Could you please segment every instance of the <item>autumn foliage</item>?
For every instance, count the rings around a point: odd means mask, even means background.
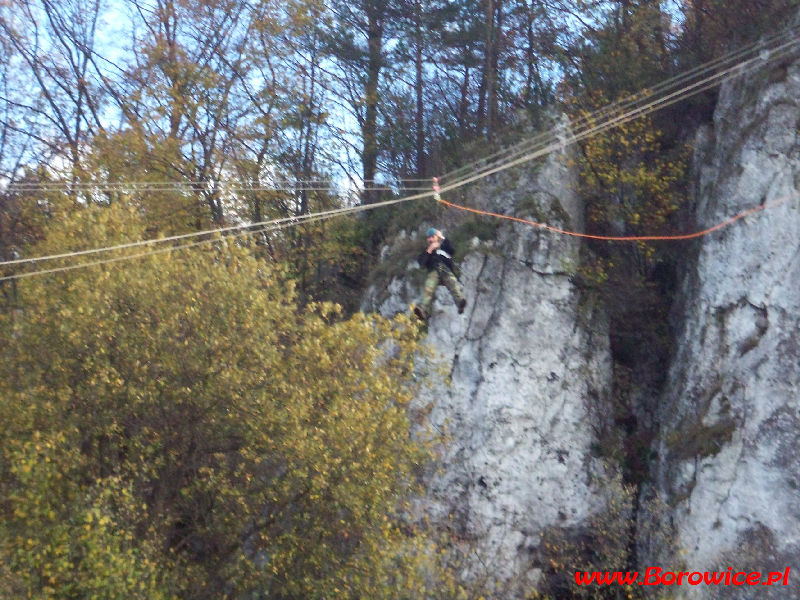
[[[50,598],[209,598],[242,597],[318,598],[397,597],[395,589],[407,590],[408,597],[424,597],[437,580],[432,545],[402,518],[403,501],[414,491],[414,472],[426,459],[425,447],[411,438],[407,406],[416,391],[412,369],[416,330],[404,316],[391,321],[360,314],[345,320],[334,305],[314,304],[298,309],[293,291],[280,272],[235,243],[219,239],[207,246],[19,281],[16,307],[0,314],[3,343],[0,364],[0,596]],[[53,228],[35,254],[142,238],[141,221],[133,211],[120,207],[78,211]]]

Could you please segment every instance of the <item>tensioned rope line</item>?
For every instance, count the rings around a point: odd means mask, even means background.
[[[775,52],[779,53],[779,57],[785,55],[785,50],[796,44],[797,26],[793,26],[765,39],[733,52],[664,81],[649,89],[608,105],[571,122],[569,127],[573,131],[578,131],[605,116],[628,109],[636,105],[700,76],[723,64],[728,64],[749,54],[753,55],[751,59],[738,63],[735,67],[757,60],[771,62],[776,59]],[[536,135],[509,148],[501,150],[491,155],[477,159],[468,164],[441,176],[440,181],[475,167],[488,168],[501,161],[511,159],[552,138],[554,133],[548,131]],[[796,36],[781,44],[776,43],[790,35]]]
[[[708,72],[722,65],[736,61],[747,55],[756,53],[761,57],[773,50],[781,39],[798,34],[798,25],[792,25],[768,37],[741,48],[665,80],[648,89],[646,96],[641,92],[611,103],[571,123],[571,129],[579,129],[583,123],[596,120],[613,112],[626,109],[648,96],[654,96],[667,90]],[[537,135],[514,146],[498,151],[491,155],[473,161],[441,176],[440,180],[451,177],[456,174],[480,164],[485,165],[490,161],[497,159],[505,155],[513,155],[520,148],[525,146],[534,145],[550,135],[549,131]]]
[[[281,223],[276,225],[262,226],[252,229],[232,233],[223,237],[214,237],[179,245],[163,247],[143,252],[114,257],[87,262],[22,273],[0,277],[0,282],[9,280],[20,279],[40,275],[51,274],[83,268],[108,264],[165,253],[184,250],[228,240],[232,238],[263,233],[269,233],[294,226],[297,223]],[[315,215],[311,218],[306,219],[305,222],[313,222],[327,219],[332,217]]]
[[[581,238],[608,241],[674,241],[696,239],[728,226],[746,217],[767,209],[778,206],[790,200],[798,198],[800,194],[795,194],[745,210],[726,220],[708,228],[687,234],[639,236],[604,236],[570,231],[522,218],[471,208],[446,201],[438,198],[439,202],[450,207],[478,214],[517,222],[547,230],[554,233]],[[38,275],[50,274],[82,268],[107,264],[168,252],[179,251],[240,236],[271,232],[295,226],[295,222],[287,222],[266,226],[262,226],[237,232],[225,237],[216,237],[175,246],[164,247],[140,253],[115,257],[88,262],[0,277],[0,282],[8,280],[25,278]],[[310,215],[304,222],[314,222],[329,219],[336,215],[318,215]]]
[[[215,182],[211,180],[196,180],[174,181],[167,180],[163,181],[110,181],[102,184],[110,187],[117,186],[129,187],[141,185],[158,186],[172,186],[176,185],[198,187],[207,186]],[[78,181],[73,182],[64,180],[47,182],[19,182],[11,184],[11,188],[30,186],[58,186],[67,185],[81,187],[94,187],[99,184],[94,182]],[[287,185],[291,186],[300,184],[327,185],[331,183],[331,179],[287,179],[276,179],[269,182],[270,185]],[[428,182],[430,178],[398,178],[396,182]],[[383,180],[371,179],[369,180],[359,180],[363,183],[379,183],[387,186],[390,182]],[[249,184],[242,183],[243,187],[253,187]],[[254,187],[267,186],[265,182]]]
[[[0,267],[9,265],[38,262],[93,254],[163,243],[216,234],[220,234],[244,230],[252,230],[269,226],[283,224],[296,225],[319,218],[329,218],[343,214],[349,214],[417,199],[426,198],[431,195],[430,190],[420,194],[363,205],[342,208],[319,212],[252,223],[241,224],[220,228],[164,237],[125,243],[112,246],[74,251],[58,254],[9,260],[0,262]]]
[[[489,216],[521,223],[562,235],[595,240],[620,242],[647,241],[679,241],[699,238],[724,228],[740,220],[769,208],[773,208],[793,199],[800,197],[800,194],[794,194],[744,210],[725,220],[710,227],[690,233],[669,235],[610,236],[590,234],[566,230],[531,220],[464,206],[439,199],[440,203],[453,208],[485,216]]]
[[[550,132],[546,135],[539,135],[537,139],[519,145],[509,156],[483,165],[476,175],[493,174],[497,165],[503,165],[522,155],[522,160],[514,163],[525,162],[537,157],[530,154],[524,154],[533,148],[546,149],[553,139],[571,137],[570,143],[583,139],[600,131],[620,125],[661,108],[668,106],[685,98],[712,88],[729,79],[749,72],[785,56],[794,51],[798,43],[796,38],[772,50],[767,57],[758,56],[749,59],[662,97],[654,99],[652,95],[643,97],[636,107],[599,125],[593,125],[594,119],[589,117],[577,120],[578,126],[566,129],[560,134]],[[565,139],[561,139],[559,145],[566,145]]]
[[[790,27],[768,38],[761,40],[659,83],[644,94],[640,93],[610,104],[573,122],[570,128],[572,132],[579,131],[601,117],[634,105],[654,96],[657,92],[671,88],[696,76],[707,72],[716,66],[730,62],[748,54],[758,53],[757,59],[767,61],[763,56],[764,52],[774,60],[774,53],[794,44],[795,39],[777,47],[771,44],[791,34],[797,34],[797,27]],[[59,190],[66,186],[77,188],[90,188],[94,190],[133,189],[140,191],[192,188],[200,186],[208,186],[208,182],[115,182],[103,184],[78,182],[71,184],[66,183],[14,184],[13,189],[29,191],[34,190]],[[480,165],[485,169],[489,169],[501,160],[509,160],[553,137],[553,132],[543,132],[513,147],[482,158],[439,177],[440,181],[453,176],[461,171]],[[301,182],[277,181],[270,185],[253,186],[221,184],[219,190],[228,192],[243,191],[320,191],[332,189],[333,185],[318,180],[309,180]],[[725,75],[727,71],[723,71],[697,84],[703,83]],[[383,187],[372,189],[383,190],[395,190],[382,182]],[[409,186],[404,191],[421,191],[428,188],[413,188]],[[402,179],[397,182],[419,182],[419,179]],[[741,67],[749,61],[745,61],[733,68]],[[325,187],[312,187],[322,183],[326,183]]]
[[[66,189],[76,192],[152,192],[161,191],[200,192],[210,190],[222,192],[271,191],[297,192],[304,191],[334,191],[340,187],[349,187],[331,182],[317,181],[275,182],[270,184],[250,185],[239,182],[232,183],[222,182],[145,182],[65,182],[17,183],[8,185],[8,190],[14,192],[33,192],[62,191]],[[399,188],[410,191],[429,189],[429,186],[420,187],[421,180],[399,180],[398,185],[394,186],[384,182],[377,186],[353,187],[357,190],[394,191]],[[423,181],[429,182],[429,178]]]
[[[783,45],[779,50],[772,52],[770,57],[765,60],[759,59],[749,59],[725,70],[660,98],[654,99],[645,104],[578,133],[573,133],[555,142],[551,142],[534,151],[517,158],[481,171],[471,176],[463,178],[453,183],[442,186],[440,191],[443,193],[540,157],[606,130],[613,128],[702,92],[718,85],[727,80],[747,73],[786,55],[793,50],[799,41],[796,39]]]
[[[62,258],[138,246],[150,243],[157,243],[222,232],[245,229],[249,232],[260,227],[266,227],[272,225],[293,226],[304,221],[316,220],[332,217],[339,214],[355,212],[424,197],[429,194],[425,193],[413,196],[396,199],[374,204],[335,210],[312,214],[232,227],[204,232],[198,232],[154,240],[148,240],[119,245],[114,247],[81,251],[46,257],[36,257],[40,260]],[[121,257],[62,267],[13,275],[0,278],[0,281],[62,271],[109,262],[116,262],[159,252],[163,252],[182,248],[172,246],[160,250]],[[9,261],[0,265],[26,262],[30,262],[34,259],[20,259],[13,261]],[[471,209],[450,203],[445,203],[456,208]],[[187,245],[184,247],[191,247],[207,241]],[[447,189],[452,189],[456,184],[451,184]],[[551,231],[558,231],[555,227]],[[730,223],[724,223],[721,227]]]
[[[304,215],[282,219],[201,232],[197,232],[155,240],[148,240],[104,248],[80,251],[51,256],[22,259],[0,263],[0,265],[13,264],[82,255],[155,243],[159,243],[214,233],[220,233],[245,228],[249,229],[281,223],[293,222],[298,223],[312,217],[339,214],[369,209],[427,196],[427,194],[418,194],[416,197],[412,196],[386,201],[379,203],[344,209],[338,209],[312,215]],[[655,109],[658,101],[650,102],[650,107],[638,109],[608,122],[607,124],[598,126],[594,129],[599,130],[614,126],[616,121],[622,123],[635,117],[636,113]],[[529,160],[560,147],[561,144],[551,145],[514,162],[509,165]],[[466,184],[478,178],[475,176],[446,186],[442,191],[447,191]],[[576,136],[571,136],[573,140],[586,137],[593,132],[589,130]],[[503,166],[480,175],[486,176],[510,166]]]
[[[734,76],[743,74],[761,65],[754,63],[752,58],[737,65],[685,88],[611,119],[604,123],[588,129],[576,135],[571,135],[569,140],[560,140],[519,158],[447,185],[441,188],[441,192],[449,191],[490,175],[528,161],[605,130],[619,125],[712,87]],[[427,197],[431,192],[426,192],[371,204],[339,209],[263,222],[237,225],[230,227],[156,239],[135,242],[109,247],[78,251],[56,255],[36,257],[0,262],[0,266],[64,258],[171,241],[193,237],[244,229],[251,231],[256,228],[285,223],[289,226],[298,225],[307,220],[333,217],[337,215],[357,212]],[[36,271],[25,274],[18,274],[0,278],[0,281],[44,273]],[[56,272],[67,268],[59,267],[46,272]],[[774,60],[778,53],[772,52],[770,59]],[[783,46],[797,44],[795,40]],[[81,266],[89,266],[87,262]],[[117,259],[124,260],[123,256]]]
[[[142,182],[22,182],[10,184],[9,189],[13,191],[59,191],[67,187],[74,190],[112,191],[116,190],[157,191],[184,189],[195,190],[219,185],[220,191],[234,192],[239,191],[327,191],[336,187],[332,182],[324,180],[277,180],[268,184],[248,184],[237,182],[233,185],[221,182],[188,181]],[[569,128],[574,131],[605,116],[630,107],[648,97],[652,97],[722,65],[739,59],[749,54],[770,52],[778,40],[797,33],[798,25],[791,25],[780,31],[660,82],[644,91],[613,102],[572,122]],[[471,170],[480,164],[483,169],[499,160],[512,158],[552,137],[552,132],[545,131],[517,144],[471,162],[439,176],[440,182],[462,172]],[[394,187],[384,181],[371,180],[362,182],[382,185],[371,189],[382,191],[393,191],[400,187],[406,192],[421,191],[427,187],[413,187],[405,185],[430,180],[417,178],[403,178],[396,180]]]

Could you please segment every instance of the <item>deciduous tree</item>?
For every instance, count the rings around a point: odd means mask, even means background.
[[[344,320],[332,304],[297,308],[291,286],[281,285],[282,275],[232,242],[220,240],[208,246],[24,280],[20,285],[17,310],[1,313],[0,408],[0,553],[17,577],[8,583],[35,597],[89,596],[218,598],[248,595],[289,598],[397,598],[398,589],[412,597],[436,596],[437,569],[432,546],[403,516],[403,502],[414,489],[415,471],[426,459],[426,450],[411,438],[407,407],[414,394],[415,328],[406,317],[390,321],[360,314]],[[144,224],[122,204],[65,217],[35,251],[42,253],[139,238]]]

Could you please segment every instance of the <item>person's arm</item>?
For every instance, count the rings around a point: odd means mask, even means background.
[[[417,261],[421,267],[428,268],[430,259],[432,255],[428,251],[424,251],[418,256]]]
[[[454,248],[452,244],[448,238],[444,238],[441,243],[440,247],[443,251],[448,253],[451,257],[454,256],[455,252]]]

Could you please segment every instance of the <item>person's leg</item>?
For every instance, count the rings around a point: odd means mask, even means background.
[[[458,280],[455,275],[450,269],[443,265],[441,265],[440,275],[441,279],[451,294],[458,308],[458,312],[462,313],[466,304],[466,300],[463,295],[463,290]]]
[[[436,289],[439,283],[440,277],[438,270],[434,269],[428,273],[423,289],[422,300],[418,308],[422,311],[421,318],[426,319],[430,316]]]

